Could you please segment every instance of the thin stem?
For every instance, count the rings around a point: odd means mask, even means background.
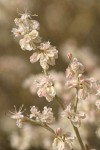
[[[72,126],[78,139],[79,143],[82,149],[82,150],[86,150],[84,144],[83,144],[80,134],[79,134],[78,128],[73,125],[73,123],[70,121],[72,125]],[[56,96],[56,99],[60,105],[62,109],[65,110],[65,108],[64,105],[62,103],[59,98],[57,98],[57,96]],[[77,105],[76,106],[75,108],[76,108],[77,111]],[[78,102],[78,100],[77,101]],[[78,98],[77,98],[78,99]],[[77,103],[76,103],[77,104]]]
[[[82,149],[83,150],[85,150],[85,147],[83,143],[79,132],[77,127],[76,127],[72,124],[73,127],[77,137],[79,142]]]
[[[77,111],[78,99],[78,88],[76,88],[76,95],[74,105],[74,111],[76,112]]]
[[[61,100],[56,96],[55,95],[55,99],[62,108],[64,111],[65,109],[65,108]]]
[[[41,122],[36,122],[36,121],[26,117],[25,116],[22,120],[22,122],[28,122],[32,124],[33,125],[37,125],[42,127],[46,129],[52,133],[55,134],[55,131],[49,126],[45,123]]]

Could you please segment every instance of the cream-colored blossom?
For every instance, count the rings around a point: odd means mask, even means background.
[[[71,61],[70,67],[74,73],[79,74],[84,73],[84,66],[76,59],[78,58],[73,58],[72,63]]]
[[[56,94],[55,88],[54,87],[54,83],[52,79],[51,80],[50,76],[45,76],[43,77],[42,78],[40,82],[36,81],[38,82],[35,83],[37,87],[37,93],[39,97],[45,97],[48,102],[52,101]]]
[[[50,42],[44,42],[46,43],[41,43],[39,47],[38,45],[38,49],[39,49],[37,52],[33,53],[33,54],[30,58],[30,62],[33,63],[39,60],[40,60],[40,64],[44,70],[47,70],[49,67],[49,65],[53,65],[51,66],[55,65],[55,59],[59,58],[58,57],[58,50],[56,50],[56,48],[50,45]]]
[[[64,149],[68,150],[72,150],[72,144],[75,138],[75,137],[68,134],[60,136],[59,136],[54,139],[52,146],[53,150],[66,150]]]
[[[10,110],[11,115],[12,114],[11,118],[16,120],[16,124],[20,129],[22,126],[22,120],[24,117],[23,113],[22,115],[23,111],[22,113],[23,104],[19,109],[17,112],[15,105],[14,108],[15,106],[15,112],[11,112]]]
[[[51,123],[55,120],[54,116],[53,115],[52,108],[47,107],[49,108],[47,108],[45,105],[44,109],[41,114],[41,118],[40,118],[42,122]]]
[[[79,87],[78,98],[81,100],[85,100],[88,96],[88,95],[92,93],[96,93],[97,87],[97,83],[95,79],[93,78],[84,78],[82,75],[82,78],[79,78]]]
[[[30,110],[31,111],[30,118],[38,118],[40,115],[40,111],[38,111],[38,109],[34,106],[32,106]]]
[[[52,108],[48,107],[44,106],[46,107],[44,107],[42,112],[38,111],[38,109],[34,106],[32,106],[30,110],[31,114],[30,113],[30,118],[31,118],[36,121],[46,123],[48,124],[53,123],[54,119],[55,120],[52,110]]]
[[[35,39],[38,37],[38,32],[36,30],[32,30],[30,33],[25,35],[23,39],[20,40],[20,45],[22,49],[22,50],[26,50],[30,51],[35,49],[36,47],[34,40]]]
[[[68,105],[66,109],[63,111],[61,115],[63,115],[61,116],[67,118],[71,120],[74,126],[79,127],[80,127],[81,123],[81,120],[85,118],[85,116],[84,112],[74,112],[74,111],[71,107],[71,105]]]

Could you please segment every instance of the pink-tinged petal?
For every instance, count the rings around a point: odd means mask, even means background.
[[[40,57],[40,53],[39,55],[37,52],[34,52],[32,56],[30,56],[30,62],[33,63],[34,63],[38,61]]]

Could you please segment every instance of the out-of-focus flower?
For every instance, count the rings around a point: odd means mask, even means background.
[[[80,127],[81,123],[81,119],[84,119],[85,117],[85,116],[84,112],[74,112],[74,111],[71,107],[71,105],[68,105],[66,109],[63,111],[61,115],[63,115],[61,116],[67,118],[71,120],[74,126],[79,127]]]
[[[30,112],[31,110],[30,118],[32,118],[36,120],[37,121],[38,121],[49,124],[50,124],[51,122],[52,124],[55,119],[53,115],[52,108],[49,108],[48,106],[48,108],[45,106],[41,114],[39,110],[38,112],[38,110],[34,105],[32,108],[31,106]]]
[[[32,106],[30,110],[31,111],[30,118],[37,118],[37,120],[40,114],[40,110],[39,112],[38,109],[34,106]]]
[[[52,108],[47,107],[49,108],[47,108],[45,105],[44,109],[41,114],[41,121],[44,122],[48,123],[52,123],[55,119],[53,115]]]
[[[44,70],[47,70],[49,67],[49,65],[53,65],[51,66],[55,65],[55,59],[59,58],[58,57],[58,50],[54,47],[50,45],[50,42],[44,42],[46,43],[41,43],[40,46],[36,47],[38,48],[38,51],[34,53],[33,54],[30,58],[30,62],[33,63],[39,60],[40,60],[40,64]]]
[[[88,96],[88,95],[92,93],[96,93],[97,87],[97,83],[95,79],[93,78],[84,78],[83,75],[80,75],[79,78],[79,87],[78,98],[81,100],[85,100]]]
[[[15,106],[15,112],[11,112],[10,110],[11,115],[12,114],[11,118],[16,120],[16,124],[20,129],[22,126],[22,120],[24,117],[23,113],[22,115],[23,111],[22,110],[23,106],[23,104],[19,109],[17,112],[15,105],[14,108]]]
[[[78,58],[73,58],[73,60],[70,65],[71,70],[76,74],[80,74],[84,73],[84,66],[76,59]]]
[[[37,93],[39,97],[45,97],[48,102],[52,101],[56,94],[55,87],[54,89],[54,84],[52,78],[49,77],[51,76],[44,76],[39,83],[38,81],[34,83],[36,84],[38,90]]]
[[[97,90],[97,91],[96,95],[99,96],[100,96],[100,86]]]
[[[97,100],[96,103],[97,108],[100,109],[100,100]]]
[[[68,133],[68,134],[56,137],[53,142],[52,146],[53,150],[65,150],[66,149],[67,150],[71,150],[72,148],[72,144],[75,138],[74,136],[70,136],[72,135]]]
[[[99,139],[100,137],[100,127],[98,127],[96,131],[96,134]]]

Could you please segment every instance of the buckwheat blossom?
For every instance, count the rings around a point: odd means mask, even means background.
[[[22,112],[23,104],[19,109],[17,112],[15,105],[14,108],[15,108],[15,112],[11,112],[10,110],[11,115],[12,114],[11,118],[16,120],[16,125],[20,128],[21,128],[23,124],[22,125],[22,120],[24,117],[25,116],[21,113],[25,112],[23,110]]]
[[[71,61],[70,67],[75,74],[80,74],[84,73],[84,68],[83,64],[80,63],[77,59],[78,58],[73,58],[72,63]]]
[[[32,30],[30,33],[25,35],[23,39],[19,40],[21,41],[19,42],[22,50],[26,50],[30,51],[35,49],[36,48],[35,41],[37,37],[38,39],[38,32],[36,30]]]
[[[42,122],[51,123],[53,123],[55,119],[53,115],[52,108],[48,107],[48,109],[45,105],[44,109],[41,114],[41,118],[40,118]]]
[[[58,50],[54,47],[50,45],[50,42],[44,42],[46,43],[41,43],[40,46],[37,47],[38,49],[39,50],[34,53],[33,54],[30,58],[30,62],[33,63],[37,62],[39,59],[41,67],[45,70],[47,70],[49,68],[49,64],[50,65],[54,66],[55,64],[55,59],[59,58],[58,57]]]
[[[79,78],[79,86],[78,97],[80,100],[84,100],[90,95],[88,94],[95,93],[96,93],[97,85],[97,83],[95,79],[93,78],[84,78],[83,75],[80,75]]]
[[[52,111],[52,108],[48,107],[45,106],[42,112],[38,111],[38,110],[34,105],[32,108],[31,106],[30,112],[31,110],[30,118],[31,118],[39,122],[39,121],[45,123],[49,124],[54,122],[55,119]]]
[[[67,107],[61,114],[62,117],[67,118],[71,120],[74,126],[79,127],[80,127],[81,123],[81,120],[85,118],[85,116],[84,112],[74,112],[74,111],[71,107],[71,105],[68,105]]]
[[[76,59],[78,58],[73,58],[71,54],[68,54],[67,56],[69,60],[71,60],[69,67],[67,68],[65,73],[66,75],[66,85],[68,88],[72,88],[77,87],[79,83],[77,82],[79,82],[78,79],[79,74],[85,73],[84,72],[84,66]]]
[[[14,20],[16,25],[18,28],[13,28],[12,31],[15,36],[16,37],[20,37],[20,39],[19,43],[21,47],[22,50],[26,50],[30,51],[36,49],[36,44],[39,43],[40,43],[41,39],[39,36],[38,29],[39,31],[39,25],[38,21],[34,20],[32,20],[30,14],[26,13],[25,14],[21,14],[21,18],[17,18]]]
[[[37,80],[35,83],[35,84],[37,88],[37,93],[39,97],[45,97],[48,102],[52,101],[56,94],[55,87],[54,89],[54,84],[52,78],[49,77],[51,76],[45,76],[40,79],[42,80],[38,82]]]
[[[68,134],[67,136],[67,134],[65,135],[59,136],[54,139],[52,146],[53,150],[66,150],[64,149],[68,150],[72,150],[72,144],[75,138],[75,137]]]
[[[40,115],[40,111],[38,111],[38,109],[34,106],[32,106],[30,110],[31,111],[30,118],[34,118],[38,119],[38,118]]]

